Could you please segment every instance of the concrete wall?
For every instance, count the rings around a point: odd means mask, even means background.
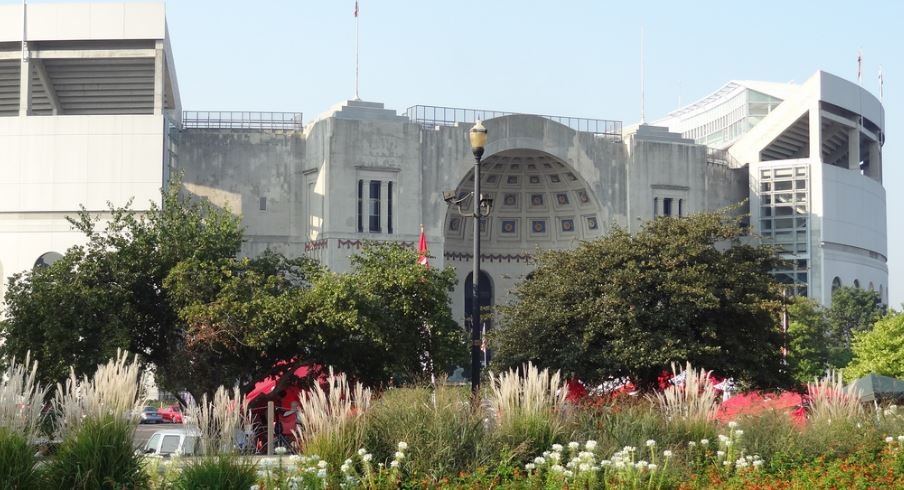
[[[887,301],[888,282],[886,220],[886,201],[885,190],[880,183],[855,171],[822,164],[820,164],[817,180],[822,185],[814,185],[813,219],[818,222],[818,252],[821,256],[822,275],[813,279],[818,282],[817,297],[825,304],[831,303],[831,287],[834,277],[840,277],[843,286],[853,286],[854,280],[858,280],[861,288],[867,289],[871,282],[876,290],[883,289],[883,300]]]
[[[164,39],[166,26],[165,21],[165,7],[162,3],[104,3],[82,4],[29,4],[27,10],[27,35],[29,41],[69,41],[127,39]],[[0,42],[22,41],[22,5],[5,5],[0,7]]]
[[[304,252],[302,200],[299,169],[305,149],[305,141],[299,132],[268,132],[247,130],[186,129],[175,135],[177,150],[175,169],[183,173],[183,186],[188,193],[208,198],[216,205],[242,218],[246,240],[241,253],[251,256],[259,254],[269,247],[291,255],[299,255]]]
[[[71,212],[83,205],[90,210],[106,210],[108,200],[119,207],[133,197],[138,208],[142,210],[149,200],[158,201],[162,173],[163,149],[163,117],[147,115],[8,117],[0,119],[0,145],[3,149],[0,168],[0,212]]]
[[[163,173],[163,117],[147,115],[117,115],[113,116],[56,116],[0,118],[0,196],[0,261],[7,276],[32,267],[38,257],[47,252],[64,253],[71,246],[84,243],[84,235],[73,230],[65,217],[76,215],[81,206],[92,212],[105,212],[108,202],[117,207],[123,206],[132,198],[135,211],[147,210],[150,202],[159,202]]]

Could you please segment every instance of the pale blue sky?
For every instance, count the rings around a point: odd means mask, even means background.
[[[399,111],[416,104],[438,105],[623,120],[627,125],[640,119],[640,32],[645,32],[646,112],[648,121],[706,95],[732,78],[801,83],[819,69],[856,81],[858,48],[863,51],[863,86],[878,94],[877,68],[881,64],[885,73],[886,143],[884,150],[884,183],[888,193],[888,233],[891,305],[904,303],[904,234],[899,225],[904,204],[904,173],[902,169],[904,68],[902,24],[904,1],[743,2],[709,1],[684,2],[664,1],[605,2],[601,1],[460,0],[443,2],[419,0],[360,1],[360,96]],[[337,102],[354,96],[354,0],[168,0],[167,15],[184,109],[193,110],[249,110],[302,111],[308,121]]]

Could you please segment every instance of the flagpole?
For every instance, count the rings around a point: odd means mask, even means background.
[[[884,99],[884,77],[882,71],[882,65],[879,65],[879,72],[878,76],[879,82],[879,89],[880,101]]]
[[[359,93],[359,16],[358,1],[356,0],[355,5],[355,100],[360,100]]]
[[[641,27],[640,40],[640,78],[641,114],[641,124],[645,124],[645,78],[644,55],[644,31]]]
[[[27,0],[23,0],[22,3],[22,61],[26,63],[29,61],[29,54],[27,44]]]

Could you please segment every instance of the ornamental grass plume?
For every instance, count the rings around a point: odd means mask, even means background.
[[[345,459],[364,444],[365,432],[363,418],[371,406],[372,391],[357,381],[351,386],[345,374],[335,374],[331,366],[328,372],[326,392],[317,382],[308,392],[300,395],[301,412],[298,418],[299,423],[293,432],[296,438],[306,451],[318,454],[334,468],[338,468]]]
[[[688,361],[683,372],[684,378],[683,383],[677,383],[668,387],[660,393],[655,393],[655,399],[667,421],[671,422],[682,421],[704,424],[715,416],[717,405],[717,394],[709,376],[711,372],[700,369],[694,369]],[[672,373],[676,377],[683,373],[676,370],[676,365],[672,363]]]
[[[523,376],[513,368],[497,376],[491,372],[490,377],[493,396],[490,401],[498,424],[504,425],[511,417],[524,416],[545,415],[558,410],[564,405],[567,394],[567,387],[562,379],[559,371],[551,372],[547,369],[540,370],[529,361],[523,368]]]
[[[70,376],[63,385],[58,383],[53,403],[57,416],[55,423],[55,431],[59,437],[64,438],[80,426],[84,420],[111,417],[119,419],[135,420],[146,401],[146,394],[143,385],[141,368],[136,354],[129,362],[129,352],[117,350],[117,357],[100,366],[91,378],[83,376],[80,380],[71,369]]]
[[[8,430],[12,433],[22,435],[26,441],[32,441],[40,431],[44,418],[43,403],[48,391],[48,387],[42,387],[36,380],[37,369],[38,365],[37,361],[31,362],[30,353],[26,355],[24,363],[20,364],[13,358],[8,368],[0,373],[0,428]]]
[[[317,382],[307,394],[303,393],[300,396],[301,411],[300,422],[300,428],[296,430],[298,439],[303,442],[308,442],[317,436],[338,430],[350,420],[362,417],[371,405],[372,391],[359,382],[355,382],[354,387],[350,385],[345,374],[336,374],[330,366],[327,381],[328,388],[326,392]]]
[[[527,458],[562,439],[565,435],[566,427],[563,410],[567,394],[567,388],[560,375],[559,371],[551,372],[547,369],[540,370],[530,362],[523,366],[523,374],[513,369],[498,375],[490,373],[492,395],[489,401],[494,416],[492,422],[495,427],[491,434],[500,451],[508,451],[513,458],[527,462]]]
[[[209,402],[207,394],[203,395],[200,405],[191,402],[187,408],[187,413],[190,419],[195,421],[201,436],[200,441],[205,455],[211,456],[221,454],[227,454],[237,451],[236,436],[248,420],[247,404],[240,392],[239,387],[235,385],[230,391],[220,385]]]
[[[850,421],[860,418],[865,414],[860,400],[861,396],[860,390],[852,385],[844,386],[841,370],[829,370],[825,377],[817,379],[812,383],[808,383],[807,387],[810,406],[810,419],[815,422]]]

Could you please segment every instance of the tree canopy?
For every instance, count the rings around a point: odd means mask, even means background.
[[[581,244],[574,250],[541,252],[536,258],[536,271],[515,289],[515,302],[501,309],[502,325],[492,339],[496,370],[531,361],[541,366],[557,368],[588,382],[625,374],[642,383],[649,383],[673,361],[686,361],[759,386],[773,386],[788,381],[781,368],[782,335],[777,321],[781,300],[780,290],[769,272],[781,263],[772,248],[741,243],[746,232],[736,221],[723,214],[707,213],[680,219],[663,217],[650,222],[634,235],[618,228],[603,238]]]
[[[862,331],[855,334],[853,342],[853,360],[844,370],[845,378],[854,379],[872,373],[904,379],[904,314],[898,313],[888,316],[878,321],[870,331]]]
[[[417,251],[397,245],[369,245],[351,259],[351,272],[342,274],[330,272],[308,258],[289,258],[271,251],[254,258],[236,258],[243,237],[238,218],[206,202],[180,194],[178,181],[163,193],[162,206],[152,205],[148,212],[138,213],[127,207],[109,209],[109,218],[102,221],[83,210],[71,223],[87,235],[86,245],[73,247],[55,264],[14,275],[5,296],[7,318],[0,323],[0,356],[22,358],[28,350],[39,363],[41,381],[52,384],[68,376],[70,365],[78,374],[89,373],[121,348],[140,354],[143,361],[155,366],[158,384],[173,392],[187,390],[197,395],[237,381],[248,390],[254,381],[271,374],[285,375],[300,365],[330,366],[374,385],[393,378],[412,377],[423,371],[427,352],[439,368],[459,361],[465,353],[463,333],[452,317],[449,296],[456,282],[453,270],[427,269],[417,263]]]
[[[832,328],[824,309],[814,299],[803,297],[795,297],[787,307],[789,319],[787,344],[788,352],[787,358],[793,378],[800,384],[812,383],[814,379],[825,375],[826,369],[831,368],[830,356],[834,342],[832,336]]]
[[[67,376],[71,365],[78,374],[92,372],[97,365],[107,361],[120,348],[141,354],[143,360],[157,366],[159,375],[166,380],[171,355],[181,334],[181,326],[163,283],[169,271],[183,260],[207,261],[232,256],[238,252],[242,235],[237,218],[214,207],[206,201],[189,199],[179,194],[177,181],[162,193],[161,205],[152,202],[147,212],[133,212],[129,205],[120,208],[110,207],[104,219],[83,210],[69,222],[86,236],[87,244],[70,248],[61,259],[49,266],[36,268],[14,275],[5,294],[6,318],[0,325],[1,352],[4,357],[23,357],[27,350],[40,362],[42,382],[55,382]]]
[[[441,368],[461,359],[464,353],[464,334],[452,317],[449,296],[455,284],[454,270],[425,269],[417,263],[417,251],[395,244],[370,244],[351,258],[352,271],[342,274],[329,272],[307,259],[287,259],[270,253],[254,260],[244,259],[229,260],[208,269],[187,263],[174,270],[165,284],[182,302],[179,313],[187,326],[185,353],[203,358],[214,353],[221,359],[236,359],[235,372],[256,377],[275,373],[290,382],[292,368],[307,364],[328,365],[369,384],[382,384],[393,378],[410,378],[424,372],[425,353]],[[206,288],[195,287],[200,283],[207,284]]]

